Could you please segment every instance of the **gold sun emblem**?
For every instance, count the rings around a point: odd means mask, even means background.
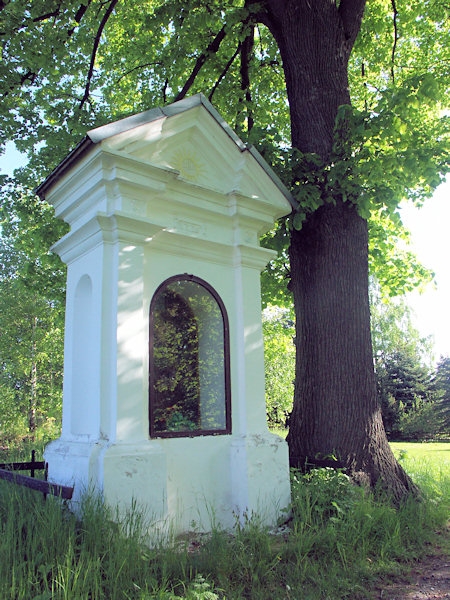
[[[180,175],[184,178],[193,181],[197,181],[204,169],[202,163],[194,153],[191,150],[186,149],[182,150],[178,150],[174,155],[173,160],[173,167],[180,172]]]

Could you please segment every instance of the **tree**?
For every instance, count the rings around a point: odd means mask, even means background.
[[[307,460],[319,464],[330,464],[329,456],[337,457],[337,464],[346,468],[355,475],[359,473],[372,484],[381,479],[398,499],[412,486],[393,458],[384,433],[377,401],[371,349],[368,286],[368,241],[366,205],[367,199],[359,170],[364,171],[363,163],[354,161],[354,154],[370,152],[369,148],[355,145],[355,128],[366,126],[347,108],[351,104],[348,80],[348,61],[361,24],[365,2],[315,3],[267,2],[265,22],[276,39],[282,57],[290,109],[293,146],[300,150],[295,168],[298,174],[299,197],[309,210],[300,209],[294,217],[290,246],[291,283],[296,311],[297,368],[294,405],[288,439],[292,465],[303,465]],[[311,171],[315,179],[310,187]]]
[[[412,357],[401,353],[397,353],[385,364],[386,372],[385,392],[395,398],[397,402],[401,402],[407,411],[414,411],[432,399],[433,393],[431,377],[429,370]]]
[[[372,342],[379,403],[381,407],[384,426],[389,439],[401,437],[404,420],[407,414],[415,411],[434,397],[434,386],[431,380],[430,370],[426,365],[432,362],[432,344],[430,338],[422,338],[412,323],[411,310],[403,299],[391,299],[383,297],[378,286],[373,281],[370,287],[370,299]]]
[[[0,403],[0,437],[5,437],[30,435],[33,439],[38,428],[47,435],[57,433],[60,423],[61,402],[63,329],[59,312],[51,306],[51,301],[41,294],[36,295],[16,281],[1,284],[0,289],[0,346],[1,350],[0,377],[2,392]]]
[[[431,367],[434,358],[431,338],[422,338],[412,322],[411,310],[402,298],[389,299],[382,296],[379,287],[372,283],[371,288],[371,322],[373,350],[379,400],[381,407],[384,426],[389,439],[431,439],[449,430],[448,414],[446,418],[445,379],[446,359],[442,357],[433,375]]]
[[[439,432],[448,436],[450,432],[450,357],[445,357],[441,356],[440,360],[437,366],[435,380],[435,384],[437,388],[440,399],[437,406],[438,428]]]
[[[41,211],[33,195],[4,185],[0,213],[2,228],[0,243],[0,376],[2,394],[0,400],[0,436],[4,438],[28,435],[34,437],[38,428],[46,435],[56,434],[60,425],[63,355],[64,321],[64,273],[59,259],[48,251],[48,245],[59,237],[64,228],[49,215],[49,211]]]
[[[402,436],[406,418],[416,416],[427,406],[427,413],[432,412],[436,392],[429,369],[420,363],[420,357],[400,351],[389,358],[377,372],[384,425],[387,432],[392,438]],[[420,428],[432,438],[436,424],[429,419],[428,427],[424,427],[425,423],[420,423]],[[410,424],[409,428],[412,434],[414,428]]]
[[[439,0],[411,3],[398,0],[372,0],[364,16],[365,0],[276,0],[248,1],[184,0],[133,0],[35,1],[13,0],[2,4],[3,65],[0,74],[3,85],[2,131],[33,154],[36,139],[47,141],[21,179],[49,171],[85,129],[156,104],[181,99],[189,93],[204,90],[244,138],[257,144],[270,162],[278,165],[299,204],[280,231],[289,242],[290,284],[295,303],[297,360],[294,406],[288,439],[291,465],[328,464],[327,456],[336,456],[335,463],[373,486],[380,479],[398,500],[411,489],[411,483],[395,461],[386,440],[377,403],[371,348],[368,292],[368,218],[374,213],[398,226],[397,205],[405,196],[419,203],[437,186],[448,167],[447,120],[440,111],[448,93],[448,7]],[[293,151],[286,151],[290,138]],[[382,247],[377,258],[382,262]]]
[[[292,410],[293,388],[295,373],[295,349],[293,341],[295,333],[293,308],[283,308],[276,306],[269,306],[263,313],[264,350],[265,354],[265,382],[266,404],[268,423],[271,428],[286,428],[288,418]]]
[[[403,297],[387,298],[380,293],[380,288],[373,282],[370,287],[370,303],[372,340],[375,369],[381,367],[388,361],[393,359],[400,354],[413,358],[418,362],[430,364],[434,361],[432,336],[422,337],[413,324],[412,311]]]

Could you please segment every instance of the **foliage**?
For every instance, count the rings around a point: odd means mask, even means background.
[[[432,440],[436,438],[439,431],[439,419],[437,409],[436,402],[432,402],[421,406],[415,410],[403,413],[400,418],[399,423],[400,436],[396,436],[410,441],[419,440]]]
[[[169,539],[151,549],[145,544],[147,522],[136,506],[117,524],[115,512],[103,507],[96,497],[85,498],[78,518],[56,499],[48,498],[46,502],[34,492],[0,481],[0,596],[20,599],[37,598],[57,599],[89,597],[93,599],[178,600],[214,600],[218,598],[283,599],[288,597],[318,599],[328,597],[338,600],[351,597],[356,600],[367,598],[370,590],[391,575],[408,569],[411,559],[417,558],[447,518],[450,498],[450,481],[442,460],[425,462],[409,456],[409,445],[405,444],[408,456],[401,461],[420,484],[425,501],[419,502],[410,499],[398,510],[354,486],[344,474],[330,469],[314,470],[306,475],[292,474],[292,513],[290,519],[280,530],[270,533],[259,524],[256,516],[250,517],[230,532],[215,530],[209,535],[191,534],[180,540]],[[433,449],[434,445],[420,444],[421,449]]]
[[[424,440],[440,439],[448,437],[450,429],[449,421],[448,402],[440,376],[445,359],[441,361],[434,373],[418,361],[417,357],[400,353],[378,366],[377,377],[379,394],[383,415],[383,420],[389,439]]]
[[[429,73],[404,81],[401,89],[388,88],[376,99],[372,108],[366,111],[359,111],[343,105],[337,115],[333,153],[325,163],[317,155],[306,155],[294,150],[292,169],[295,179],[295,196],[301,207],[293,217],[292,227],[300,229],[308,214],[327,202],[335,203],[339,199],[356,204],[360,215],[367,220],[376,209],[398,221],[396,210],[402,200],[406,198],[418,203],[423,202],[441,182],[450,164],[450,155],[448,148],[449,121],[445,116],[440,120],[439,133],[432,147],[427,143],[431,129],[438,127],[433,118],[426,110],[439,99]],[[425,107],[425,119],[423,113]]]
[[[57,159],[71,144],[68,140],[83,133],[88,127],[177,98],[187,93],[202,91],[212,98],[229,121],[253,138],[278,146],[289,139],[289,119],[283,75],[278,49],[268,30],[258,23],[265,6],[228,1],[203,3],[197,0],[185,1],[130,0],[125,6],[114,0],[107,2],[70,0],[62,5],[55,2],[13,0],[5,4],[1,13],[3,60],[0,76],[4,92],[1,123],[4,139],[16,139],[21,149],[33,150],[37,140],[50,139],[57,144],[41,152],[41,157]],[[376,0],[367,6],[360,34],[351,57],[350,72],[352,99],[356,112],[351,114],[342,108],[337,129],[335,156],[341,159],[343,128],[352,128],[357,171],[354,178],[344,184],[356,184],[359,177],[380,184],[386,192],[392,175],[396,186],[405,187],[404,177],[409,173],[425,194],[435,184],[439,169],[447,122],[438,112],[448,99],[447,65],[448,7],[442,2],[398,3],[396,23],[396,49],[392,56],[394,26],[392,7],[383,0]],[[248,60],[251,98],[246,97],[242,84],[242,60]],[[332,179],[345,179],[350,170],[336,160]],[[312,156],[299,159],[312,163],[298,169],[302,174],[321,169]],[[253,31],[254,41],[249,57],[241,54],[243,42]],[[395,205],[394,198],[373,196],[373,202]],[[369,174],[369,164],[377,170]]]
[[[413,315],[411,309],[403,297],[389,298],[382,294],[377,282],[373,279],[370,289],[371,330],[374,360],[376,367],[393,358],[400,353],[410,357],[414,357],[420,362],[431,363],[433,358],[433,347],[432,340],[428,337],[422,337],[413,324]]]
[[[290,272],[288,250],[288,236],[286,226],[286,220],[284,219],[278,222],[274,230],[270,231],[261,238],[261,245],[277,251],[277,257],[271,260],[261,274],[261,301],[263,309],[270,305],[274,305],[282,307],[290,307],[293,303],[293,298],[291,293],[288,288],[290,277]]]
[[[204,92],[242,137],[255,144],[299,199],[299,209],[290,224],[299,228],[306,215],[325,202],[333,202],[339,197],[358,204],[361,214],[371,218],[372,268],[378,273],[379,281],[399,293],[417,276],[420,284],[425,271],[409,255],[396,251],[396,257],[386,261],[385,248],[403,236],[396,210],[401,199],[408,197],[418,204],[431,193],[448,167],[448,119],[442,111],[448,100],[448,32],[447,7],[444,2],[430,0],[419,5],[397,1],[395,15],[388,1],[369,2],[350,61],[349,74],[354,109],[342,106],[337,119],[333,152],[326,164],[316,156],[289,150],[290,123],[282,65],[277,44],[263,22],[264,3],[210,1],[207,6],[199,0],[184,1],[132,0],[125,3],[98,0],[58,2],[11,0],[1,10],[1,33],[3,60],[0,79],[4,93],[0,113],[2,140],[14,139],[19,149],[29,152],[31,165],[18,176],[24,184],[36,185],[36,177],[48,172],[91,127],[200,91]],[[278,251],[286,247],[288,230],[284,224],[277,238]],[[272,290],[271,302],[279,304],[284,292]],[[284,280],[276,261],[268,273]]]
[[[373,284],[371,298],[371,315],[372,337],[379,401],[382,407],[383,421],[389,439],[432,439],[445,430],[443,419],[439,416],[440,408],[439,400],[443,393],[440,388],[439,380],[430,367],[432,359],[432,344],[430,338],[422,338],[413,325],[411,311],[404,299],[383,299],[377,286]]]
[[[438,431],[448,436],[450,435],[450,357],[445,357],[441,356],[440,360],[437,366],[434,383],[438,391],[439,401],[436,408],[438,415]]]
[[[263,314],[263,325],[265,360],[265,374],[266,406],[269,428],[286,427],[286,421],[292,409],[295,369],[295,348],[292,340],[295,334],[293,309],[284,309],[274,306],[266,308]]]
[[[35,429],[41,427],[41,433],[57,433],[61,415],[62,363],[63,329],[59,313],[51,305],[51,301],[40,295],[31,294],[28,290],[12,283],[1,282],[0,297],[1,365],[0,378],[2,393],[0,408],[0,437],[23,435],[29,432],[34,433]]]
[[[399,352],[378,365],[377,375],[379,395],[382,408],[384,425],[389,438],[423,439],[432,438],[437,431],[436,402],[436,390],[430,370],[425,366],[421,364],[419,357]]]
[[[189,93],[203,91],[245,140],[258,145],[296,197],[299,206],[280,229],[283,235],[302,229],[306,219],[324,205],[344,202],[355,206],[362,217],[375,220],[371,230],[372,269],[380,269],[380,280],[394,293],[411,286],[410,276],[421,282],[430,276],[404,252],[392,251],[392,241],[403,237],[396,208],[404,197],[418,204],[429,196],[449,169],[448,135],[450,122],[445,110],[448,103],[448,8],[443,0],[429,0],[419,3],[379,0],[370,2],[350,61],[349,78],[352,105],[341,106],[337,112],[332,146],[325,156],[289,149],[290,118],[298,114],[298,106],[288,106],[282,62],[277,44],[267,27],[269,10],[280,2],[176,0],[130,0],[42,1],[12,0],[2,3],[0,33],[3,62],[0,69],[0,81],[3,97],[0,114],[1,140],[15,139],[18,148],[28,152],[31,164],[16,175],[23,186],[48,173],[89,128],[156,105],[181,99]],[[348,20],[355,5],[347,0],[336,2],[298,3],[297,7],[307,5],[315,19],[325,10],[337,19]],[[335,53],[349,54],[351,45],[348,38]],[[283,289],[276,297],[286,302],[287,295]],[[276,280],[284,280],[284,275],[273,269]],[[355,36],[360,22],[352,23]]]
[[[434,273],[422,265],[409,247],[410,241],[410,234],[402,224],[398,212],[390,215],[382,209],[372,210],[368,220],[369,238],[369,268],[372,279],[376,280],[378,289],[377,294],[386,297],[393,297],[400,296],[416,288],[422,289],[433,279]],[[288,288],[290,277],[289,257],[287,250],[289,242],[289,219],[281,219],[275,228],[263,236],[261,242],[263,246],[276,250],[279,255],[269,263],[261,275],[262,299],[263,308],[270,304],[287,307],[292,305],[293,299],[292,295]]]
[[[64,318],[64,270],[60,260],[48,250],[48,245],[60,237],[63,228],[54,219],[48,208],[40,206],[35,197],[20,188],[4,187],[0,212],[2,227],[0,243],[0,378],[2,393],[0,400],[0,434],[3,439],[33,433],[38,428],[43,435],[56,435],[61,419],[62,370]]]
[[[369,237],[369,272],[379,287],[383,298],[401,296],[416,288],[423,289],[434,278],[434,273],[421,264],[410,248],[410,234],[401,223],[397,217],[397,213],[391,216],[384,211],[379,209],[372,212],[368,221]]]
[[[434,388],[430,371],[418,362],[412,357],[399,353],[384,363],[385,369],[386,379],[383,392],[394,397],[397,403],[401,403],[407,412],[414,411],[432,400],[434,392]]]

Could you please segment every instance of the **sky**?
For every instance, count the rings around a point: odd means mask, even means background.
[[[435,272],[435,283],[429,284],[423,293],[413,292],[407,295],[407,300],[413,311],[414,316],[413,323],[423,336],[432,335],[434,339],[435,359],[438,360],[441,355],[450,357],[450,176],[447,182],[441,185],[430,199],[425,202],[422,208],[417,208],[413,206],[407,206],[401,209],[402,220],[407,229],[411,232],[411,242],[410,249],[415,252],[420,262]],[[15,148],[14,144],[8,142],[4,156],[0,156],[0,173],[12,174],[13,169],[26,164],[26,159]]]
[[[401,211],[402,220],[407,229],[411,232],[411,249],[417,256],[422,264],[435,272],[435,284],[428,285],[424,293],[420,294],[416,291],[407,295],[407,301],[414,311],[415,315],[413,322],[422,335],[433,335],[436,361],[441,355],[450,357],[450,202],[450,176],[447,182],[438,187],[432,198],[427,199],[423,206],[419,208],[408,206]]]

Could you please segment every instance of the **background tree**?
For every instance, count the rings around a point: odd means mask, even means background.
[[[445,357],[441,356],[440,360],[437,366],[435,380],[434,382],[436,387],[439,398],[439,401],[436,407],[438,419],[438,431],[448,438],[450,435],[450,357]]]
[[[268,306],[263,313],[263,325],[265,360],[265,377],[266,407],[269,427],[273,429],[285,429],[292,408],[295,372],[295,348],[294,344],[295,330],[293,307],[285,308],[277,306]]]
[[[397,439],[402,437],[415,438],[426,436],[432,438],[437,432],[437,425],[436,418],[432,417],[435,413],[436,390],[430,370],[420,362],[419,356],[402,352],[398,352],[381,364],[377,371],[377,377],[384,424],[389,439]]]
[[[0,380],[1,386],[0,409],[0,436],[4,439],[29,435],[33,438],[38,428],[41,435],[53,436],[58,432],[61,417],[64,322],[64,270],[59,259],[48,250],[50,244],[61,236],[64,226],[53,219],[48,208],[43,211],[34,197],[19,187],[15,189],[5,184],[2,191],[0,214],[2,226],[2,234],[0,238]]]
[[[378,286],[371,284],[371,326],[378,394],[382,412],[383,422],[389,439],[406,439],[415,440],[437,438],[443,431],[443,424],[439,415],[441,404],[438,400],[444,396],[438,377],[440,364],[435,371],[432,365],[434,359],[432,341],[429,337],[421,337],[417,329],[413,326],[411,310],[402,298],[389,299],[382,295]],[[445,366],[445,360],[441,358],[441,363]]]
[[[429,365],[433,362],[433,341],[431,337],[423,337],[413,324],[413,317],[411,309],[403,297],[390,298],[383,294],[374,280],[370,287],[370,302],[372,339],[375,368],[385,363],[399,354],[415,358],[419,362]]]
[[[414,440],[435,439],[449,431],[447,416],[447,429],[440,413],[449,404],[444,400],[446,380],[445,361],[443,357],[435,374],[431,366],[433,361],[432,342],[431,338],[423,338],[413,325],[411,310],[402,298],[387,298],[382,296],[378,286],[371,284],[371,324],[378,397],[385,429],[389,440],[406,439]],[[269,305],[263,312],[263,323],[265,358],[266,402],[269,427],[276,429],[285,429],[288,425],[288,418],[292,409],[295,361],[294,338],[295,334],[293,308]]]
[[[178,100],[192,92],[203,91],[244,138],[257,142],[269,161],[282,163],[281,171],[299,203],[280,235],[289,241],[290,285],[295,302],[297,359],[294,407],[288,439],[292,465],[304,465],[306,460],[326,465],[325,457],[333,453],[339,465],[372,485],[380,478],[398,499],[410,490],[410,484],[391,453],[384,434],[377,399],[371,352],[367,282],[368,258],[368,217],[376,213],[386,222],[400,223],[396,210],[400,199],[407,197],[418,203],[431,194],[448,168],[448,119],[440,116],[448,93],[448,6],[439,0],[417,2],[374,0],[368,4],[363,20],[365,0],[308,0],[218,1],[91,0],[66,2],[12,0],[2,5],[1,26],[3,60],[0,75],[4,92],[1,119],[3,135],[34,156],[30,167],[22,172],[22,182],[49,171],[88,128],[159,103]],[[36,153],[36,140],[45,140],[46,144]],[[285,152],[290,142],[294,151]]]

